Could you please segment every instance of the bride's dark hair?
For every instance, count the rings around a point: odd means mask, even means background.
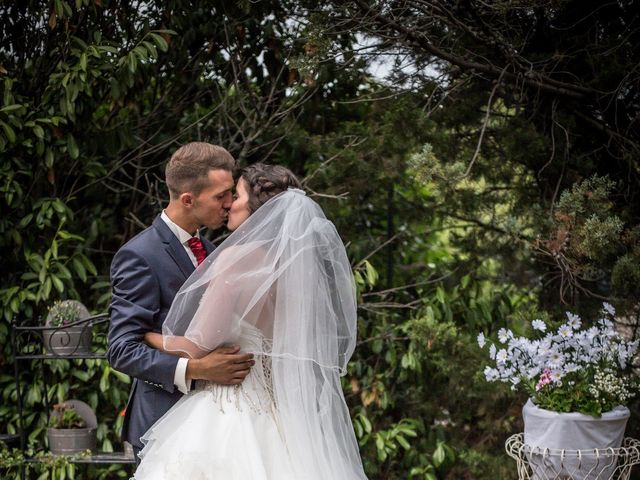
[[[278,165],[269,165],[261,163],[257,163],[247,167],[242,170],[241,177],[246,183],[249,196],[249,209],[250,213],[254,213],[257,209],[271,198],[289,188],[301,188],[301,184],[295,175],[288,168]]]

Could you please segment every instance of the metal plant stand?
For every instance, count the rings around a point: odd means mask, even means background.
[[[30,361],[38,361],[42,378],[46,378],[44,367],[44,362],[58,359],[106,359],[106,354],[87,350],[86,342],[74,343],[76,338],[80,338],[88,334],[94,337],[105,336],[109,318],[107,313],[103,313],[61,327],[21,325],[13,322],[11,339],[14,355],[14,374],[16,389],[19,418],[19,431],[20,447],[28,464],[38,460],[27,456],[26,432],[24,422],[24,407],[22,397],[23,391],[21,383],[22,363]],[[86,464],[110,464],[114,463],[131,464],[135,463],[134,456],[125,452],[97,452],[88,456],[70,457],[70,462]],[[51,410],[51,400],[49,396],[49,389],[45,388],[43,396],[43,405],[48,415]],[[64,348],[51,348],[51,339],[53,335]],[[21,477],[25,478],[24,468]]]
[[[625,438],[620,448],[597,449],[581,450],[553,449],[534,447],[524,443],[524,434],[520,433],[510,436],[505,443],[505,448],[508,455],[517,461],[518,480],[631,480],[632,467],[640,463],[640,441],[629,437]]]

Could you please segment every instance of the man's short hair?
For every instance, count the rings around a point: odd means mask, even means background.
[[[233,173],[236,167],[236,162],[232,155],[223,147],[203,142],[192,142],[181,146],[172,156],[165,167],[165,179],[171,198],[176,198],[186,191],[198,195],[208,184],[208,171],[213,170],[225,170]]]

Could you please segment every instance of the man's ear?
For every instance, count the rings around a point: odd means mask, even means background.
[[[193,206],[194,200],[194,195],[190,192],[185,192],[180,195],[179,199],[181,204],[185,207],[190,208]]]

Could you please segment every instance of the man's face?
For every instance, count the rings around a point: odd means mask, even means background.
[[[209,184],[198,195],[193,197],[193,202],[192,213],[194,221],[211,229],[216,229],[222,226],[226,222],[228,210],[232,203],[232,189],[234,185],[233,178],[231,172],[225,170],[217,169],[208,171]]]

